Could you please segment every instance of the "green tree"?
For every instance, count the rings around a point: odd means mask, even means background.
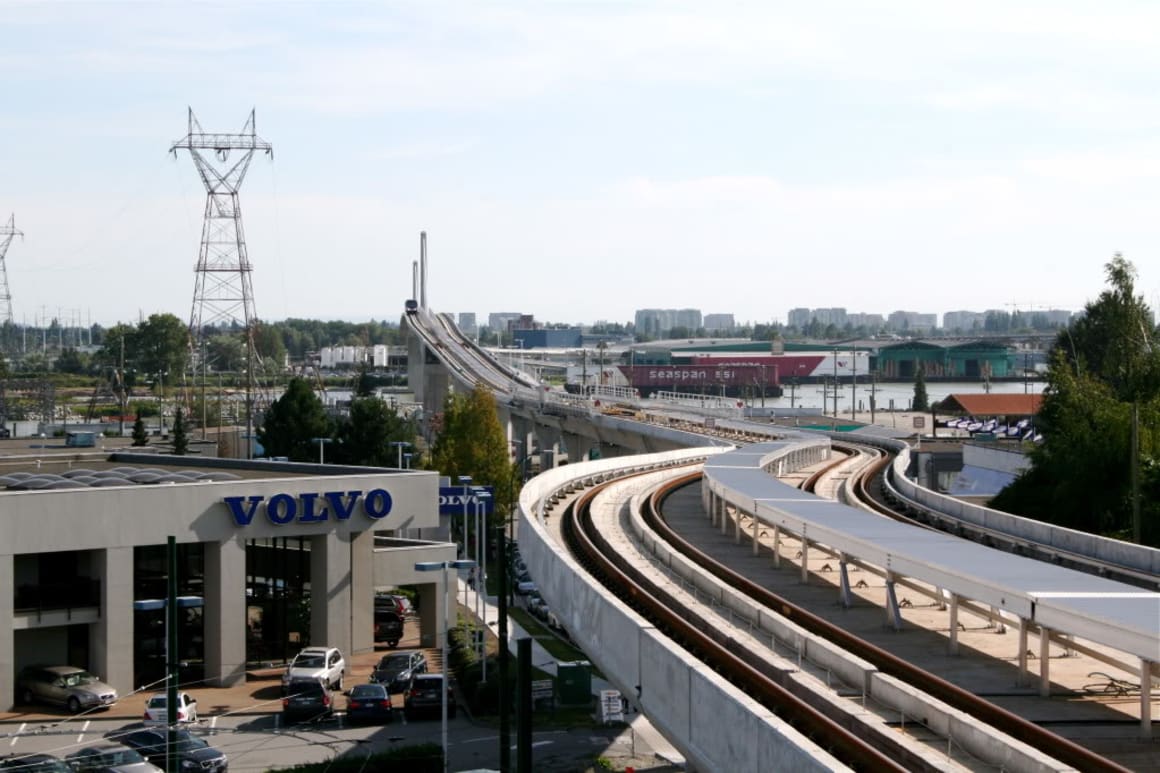
[[[457,393],[449,395],[444,405],[441,426],[431,452],[431,466],[454,480],[460,476],[471,476],[475,485],[495,486],[495,512],[506,513],[514,499],[514,466],[510,460],[508,444],[497,414],[494,396],[486,386],[478,385],[469,393]]]
[[[184,421],[183,409],[179,407],[176,412],[171,435],[172,435],[173,453],[176,455],[185,455],[188,450],[189,440]]]
[[[72,347],[66,347],[58,355],[54,364],[54,370],[61,373],[78,374],[82,374],[88,372],[89,362],[88,364],[89,357]]]
[[[318,458],[317,438],[329,438],[331,434],[331,423],[320,400],[306,380],[296,377],[290,381],[284,394],[270,406],[258,431],[258,438],[268,456],[285,456],[294,461],[308,462]]]
[[[132,428],[132,445],[136,447],[142,447],[148,445],[148,437],[144,422],[142,415],[138,413]]]
[[[1141,537],[1143,543],[1160,546],[1160,472],[1157,464],[1160,448],[1160,363],[1153,344],[1156,334],[1147,305],[1134,293],[1134,268],[1118,254],[1105,266],[1109,288],[1085,307],[1085,313],[1057,335],[1047,371],[1043,405],[1035,421],[1044,441],[1028,449],[1031,467],[993,499],[991,506],[1062,526],[1124,539],[1134,538],[1130,467],[1134,452],[1131,442],[1133,405],[1139,410],[1139,433]]]
[[[415,445],[415,426],[381,399],[374,396],[356,397],[352,402],[349,416],[339,422],[336,434],[337,445],[334,451],[334,458],[342,463],[368,466],[393,467],[398,464],[398,449],[392,446],[391,442],[404,442]]]
[[[140,325],[134,337],[136,341],[135,351],[137,367],[146,374],[168,374],[169,383],[177,383],[179,377],[186,369],[189,359],[189,337],[187,325],[174,315],[166,313],[152,315]]]
[[[914,385],[914,397],[912,403],[912,410],[917,411],[924,411],[929,410],[929,400],[926,388],[925,379],[925,371],[924,367],[920,365],[916,373]]]

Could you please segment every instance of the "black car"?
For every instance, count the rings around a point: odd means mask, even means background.
[[[427,665],[426,656],[421,652],[415,650],[384,655],[371,675],[370,682],[382,684],[391,692],[399,692],[405,689],[412,677],[427,671]]]
[[[327,685],[318,680],[292,681],[287,687],[287,693],[283,700],[282,716],[286,722],[307,721],[329,717],[333,714],[334,706],[333,694]]]
[[[350,722],[389,722],[392,718],[392,704],[390,694],[385,686],[381,684],[360,684],[353,687],[349,694],[347,702],[347,717]]]
[[[198,770],[207,773],[224,773],[228,768],[227,756],[219,750],[210,746],[205,740],[186,729],[180,728],[175,730],[175,751],[179,770]],[[150,762],[162,768],[166,768],[166,752],[168,729],[164,727],[148,727],[129,731],[115,731],[105,736],[111,740],[115,740],[133,749]]]
[[[442,674],[421,674],[413,677],[405,693],[404,700],[404,709],[405,715],[409,720],[421,713],[432,713],[441,714],[445,681]],[[456,703],[452,689],[448,685],[446,689],[447,711],[448,718],[454,718],[456,714]]]
[[[16,771],[23,773],[73,773],[73,769],[65,761],[47,754],[31,754],[27,755],[8,757],[0,761],[0,770],[9,773]]]
[[[142,755],[132,749],[113,744],[104,744],[80,749],[66,757],[66,761],[76,773],[156,773],[161,769],[144,759]]]

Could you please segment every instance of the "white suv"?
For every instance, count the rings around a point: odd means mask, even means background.
[[[342,691],[345,666],[344,657],[338,649],[327,647],[309,647],[300,651],[290,664],[282,677],[282,683],[284,690],[291,682],[312,680],[321,682],[332,689]]]

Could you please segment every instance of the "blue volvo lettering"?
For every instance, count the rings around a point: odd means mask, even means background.
[[[260,512],[272,525],[285,525],[296,521],[300,523],[323,523],[333,518],[339,521],[349,520],[361,501],[361,512],[372,520],[379,520],[390,514],[393,506],[393,500],[389,492],[383,489],[373,489],[364,494],[359,490],[275,494],[267,498],[261,495],[223,497],[223,500],[237,527],[248,527]]]

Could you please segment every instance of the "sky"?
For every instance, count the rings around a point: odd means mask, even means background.
[[[187,151],[166,152],[186,134],[189,107],[207,132],[238,132],[255,109],[257,135],[273,145],[273,157],[255,156],[240,193],[258,316],[394,321],[410,296],[420,231],[428,232],[428,303],[437,312],[523,312],[549,323],[629,322],[638,308],[695,308],[749,322],[784,322],[789,308],[841,306],[852,312],[1079,309],[1106,288],[1104,265],[1119,251],[1138,268],[1137,293],[1160,306],[1160,46],[1160,4],[1152,2],[694,2],[77,2],[0,0],[0,224],[12,213],[25,238],[12,241],[5,258],[15,320],[32,324],[45,316],[107,324],[165,311],[189,319],[206,193]]]

